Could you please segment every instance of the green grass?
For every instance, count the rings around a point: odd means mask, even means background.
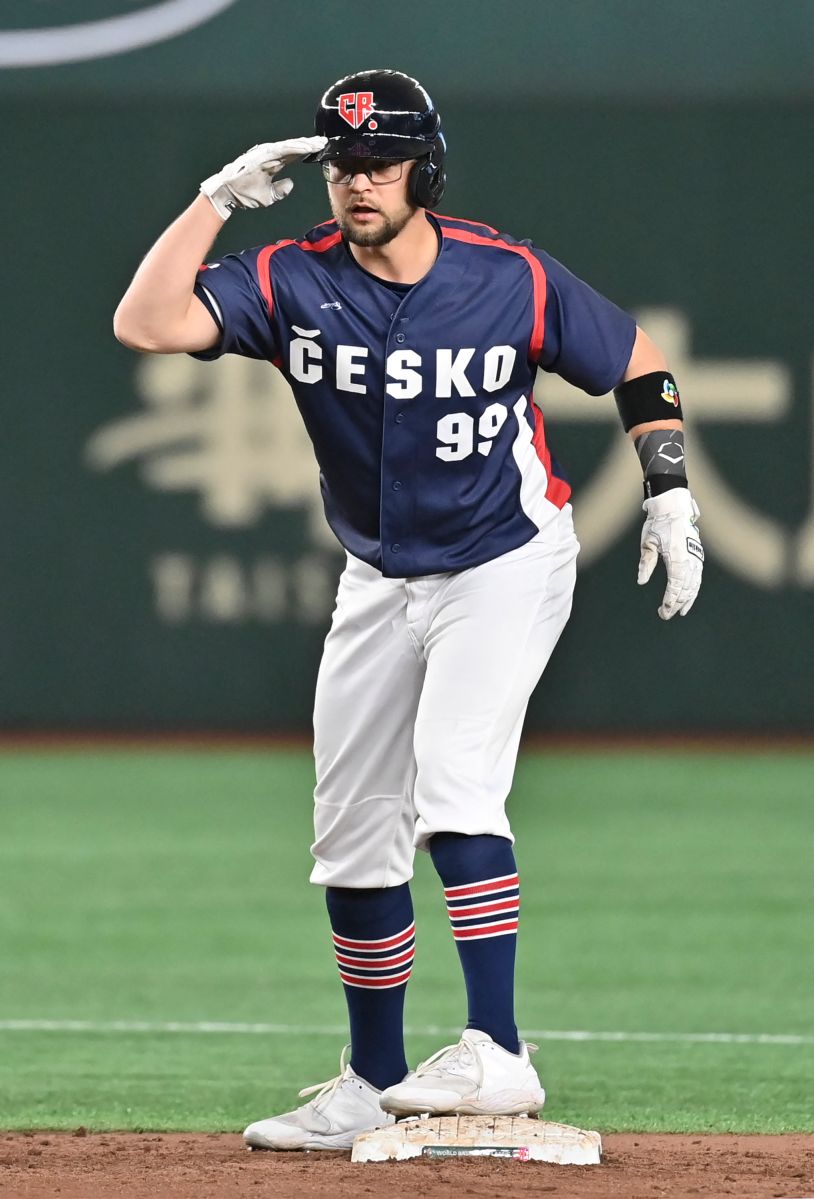
[[[303,1030],[269,1035],[0,1031],[0,1128],[238,1129],[250,1119],[290,1106],[298,1087],[333,1076],[343,1037],[306,1029],[344,1026],[344,1011],[319,889],[308,887],[312,761],[305,752],[104,752],[0,754],[0,1019],[270,1022]],[[519,1021],[527,1028],[814,1035],[811,836],[814,757],[804,754],[586,754],[551,752],[521,758],[511,807],[523,888],[518,997]],[[814,1045],[545,1041],[537,1058],[549,1093],[548,1118],[611,1130],[814,1131]],[[414,890],[419,926],[416,968],[408,995],[409,1055],[415,1060],[444,1042],[426,1026],[460,1027],[464,1017],[463,989],[437,883],[425,854],[419,856]]]

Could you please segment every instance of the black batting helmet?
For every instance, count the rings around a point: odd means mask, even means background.
[[[445,183],[443,162],[446,146],[441,129],[440,116],[426,90],[414,78],[395,70],[381,69],[360,72],[344,77],[331,85],[322,97],[315,116],[315,132],[327,138],[327,145],[320,151],[307,157],[304,161],[317,162],[340,157],[361,157],[398,160],[415,159],[423,160],[413,172],[410,185],[414,201],[424,208],[439,202]]]

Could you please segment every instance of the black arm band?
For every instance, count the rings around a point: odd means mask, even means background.
[[[622,423],[626,432],[637,425],[657,421],[673,419],[683,419],[679,394],[674,378],[669,372],[653,372],[625,382],[613,390]]]

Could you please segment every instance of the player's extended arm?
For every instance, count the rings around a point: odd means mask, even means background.
[[[683,425],[678,391],[663,354],[641,329],[637,329],[633,351],[622,382],[615,390],[618,408],[625,428],[634,442],[643,468],[646,518],[641,538],[641,554],[638,571],[638,582],[641,586],[649,581],[659,557],[663,558],[667,574],[667,586],[658,614],[665,621],[678,613],[685,616],[690,610],[700,589],[704,557],[696,522],[701,514],[688,488],[685,470]],[[673,408],[674,416],[662,418],[660,412],[667,404]]]
[[[115,312],[114,333],[119,340],[132,349],[162,353],[200,351],[214,346],[221,335],[216,322],[193,292],[198,270],[227,218],[237,209],[266,207],[288,195],[294,185],[290,179],[274,179],[283,167],[325,146],[323,137],[305,137],[255,146],[201,184],[201,194],[161,236],[143,260]]]

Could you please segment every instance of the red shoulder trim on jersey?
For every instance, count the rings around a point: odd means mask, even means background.
[[[437,213],[432,214],[439,220],[445,220],[454,221],[458,223],[475,226],[489,230],[498,237],[500,236],[499,231],[490,226],[486,223],[481,221],[474,221],[470,219],[453,216]]]
[[[274,244],[266,246],[259,253],[256,266],[259,286],[267,304],[269,316],[273,314],[273,294],[271,280],[271,257],[277,251],[288,246],[295,245],[304,251],[320,253],[330,249],[341,240],[342,233],[338,230],[314,242],[303,240],[286,239]]]
[[[341,241],[342,236],[341,231],[337,230],[314,242],[309,242],[305,240],[298,241],[296,244],[303,250],[313,252],[323,252],[331,248]]]
[[[286,246],[296,244],[292,238],[271,245],[265,246],[258,255],[256,266],[259,286],[266,302],[269,316],[273,313],[273,296],[270,273],[270,261],[273,254]]]
[[[337,228],[337,222],[335,218],[330,218],[312,227],[303,239],[299,239],[305,241],[311,234],[315,234],[317,230],[330,228],[334,230]]]
[[[543,347],[547,280],[543,265],[526,246],[509,244],[500,238],[491,238],[476,234],[470,231],[441,226],[443,236],[453,240],[505,250],[519,255],[526,261],[531,271],[534,303],[534,320],[529,350],[531,361],[538,362]]]

